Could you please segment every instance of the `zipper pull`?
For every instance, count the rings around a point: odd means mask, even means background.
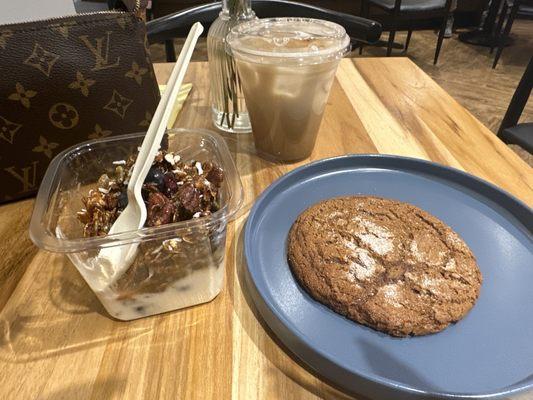
[[[128,11],[136,14],[137,16],[141,12],[143,12],[149,2],[146,0],[121,0],[121,1],[127,9]]]

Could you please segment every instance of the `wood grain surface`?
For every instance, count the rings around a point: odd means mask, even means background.
[[[119,322],[110,318],[66,256],[37,250],[30,242],[27,230],[34,200],[25,200],[0,207],[0,399],[346,399],[350,397],[322,380],[294,359],[280,344],[261,320],[243,285],[243,227],[247,212],[255,197],[276,178],[297,166],[312,160],[349,153],[374,153],[397,154],[432,160],[467,171],[494,183],[531,205],[533,201],[533,176],[531,168],[501,142],[485,127],[409,60],[405,58],[368,58],[342,61],[334,83],[315,149],[309,161],[289,165],[273,164],[254,157],[251,136],[226,136],[236,161],[245,190],[245,205],[239,217],[228,226],[225,285],[221,294],[210,303],[174,312],[130,322]],[[206,63],[192,63],[186,79],[195,86],[175,124],[181,127],[211,127]],[[155,67],[160,84],[167,80],[171,66],[162,64]],[[533,399],[533,394],[522,394],[520,399]]]

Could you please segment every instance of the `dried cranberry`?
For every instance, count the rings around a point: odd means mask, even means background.
[[[201,199],[200,197],[200,193],[191,183],[187,183],[180,187],[178,191],[178,200],[187,211],[191,213],[198,211],[200,204]]]
[[[169,197],[170,197],[177,192],[179,187],[178,186],[177,181],[173,173],[169,172],[168,172],[163,176],[165,187],[164,193]]]
[[[152,192],[149,196],[148,202],[147,213],[147,226],[157,226],[170,223],[173,219],[176,208],[174,204],[167,197],[161,193],[157,192]]]

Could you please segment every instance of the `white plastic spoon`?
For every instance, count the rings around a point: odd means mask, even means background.
[[[197,22],[192,26],[181,52],[172,71],[165,91],[159,103],[142,144],[130,177],[127,189],[128,204],[114,223],[108,234],[110,235],[118,233],[138,230],[144,226],[147,216],[146,206],[141,194],[141,189],[155,157],[158,151],[170,117],[175,100],[179,93],[181,85],[197,41],[203,31],[203,26]],[[98,262],[107,277],[107,285],[112,284],[131,264],[135,259],[138,243],[116,246],[103,248],[99,253]]]

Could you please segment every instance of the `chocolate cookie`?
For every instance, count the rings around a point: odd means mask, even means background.
[[[314,298],[340,314],[360,323],[395,336],[422,335],[441,331],[450,324],[463,318],[473,306],[479,295],[482,277],[473,254],[461,238],[449,227],[435,217],[415,206],[397,201],[375,197],[352,196],[330,199],[314,205],[301,214],[291,228],[288,240],[288,259],[293,273],[303,288]]]

